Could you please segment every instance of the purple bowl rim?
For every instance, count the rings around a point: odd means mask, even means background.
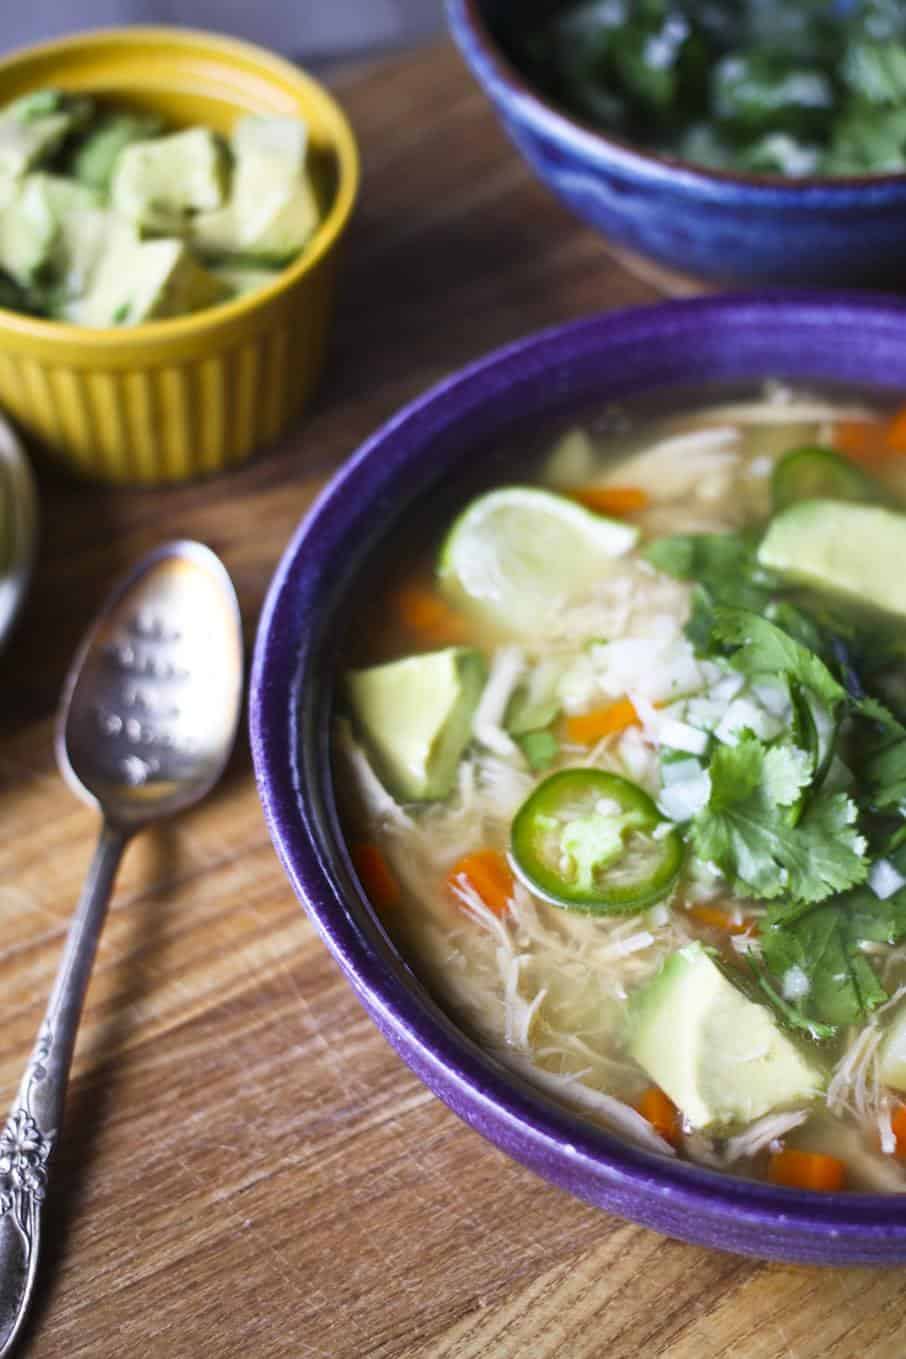
[[[382,450],[431,408],[450,405],[489,374],[554,348],[563,340],[617,344],[637,329],[639,339],[652,327],[669,335],[671,320],[730,313],[792,323],[833,311],[835,326],[842,323],[841,310],[850,313],[849,322],[900,328],[906,345],[906,299],[863,292],[771,289],[679,300],[610,310],[530,333],[488,353],[440,380],[384,422],[334,475],[302,519],[285,550],[268,588],[258,626],[249,686],[250,740],[256,779],[268,829],[284,871],[320,935],[362,1003],[407,1061],[413,1053],[447,1085],[490,1113],[491,1119],[530,1143],[535,1154],[579,1178],[585,1176],[640,1193],[670,1194],[670,1202],[712,1221],[729,1213],[736,1224],[831,1236],[842,1254],[849,1242],[906,1244],[906,1194],[853,1192],[816,1194],[750,1181],[641,1149],[573,1114],[503,1069],[470,1038],[431,1013],[436,1007],[395,978],[366,948],[337,907],[341,892],[326,867],[318,843],[303,825],[286,735],[288,704],[295,686],[295,663],[276,676],[271,672],[271,651],[290,642],[274,628],[296,572],[320,557],[320,539],[349,517],[350,492]],[[413,453],[393,477],[403,484],[418,455]],[[359,890],[354,906],[370,913],[369,902]]]
[[[490,75],[528,105],[536,119],[559,135],[580,139],[588,147],[605,150],[628,168],[672,181],[704,186],[731,185],[755,191],[770,190],[779,196],[798,197],[801,189],[834,193],[837,189],[853,191],[858,189],[906,187],[906,171],[844,176],[807,176],[792,178],[777,174],[761,174],[709,168],[681,158],[653,151],[600,129],[544,97],[511,60],[488,27],[481,9],[481,0],[445,0],[448,21],[459,46],[468,60],[457,26],[467,30]]]

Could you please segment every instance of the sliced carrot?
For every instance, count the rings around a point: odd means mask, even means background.
[[[707,904],[700,904],[688,908],[687,914],[698,923],[705,926],[721,930],[729,934],[741,934],[754,931],[753,922],[746,922],[737,920],[733,913],[719,906]]]
[[[640,725],[640,719],[636,710],[630,699],[623,698],[603,708],[596,709],[584,714],[567,717],[565,723],[565,734],[568,741],[579,745],[590,746],[607,736],[618,734],[633,725]]]
[[[463,883],[474,891],[488,909],[497,915],[502,915],[507,911],[514,888],[514,879],[503,853],[492,849],[484,849],[464,855],[452,868],[447,875],[447,883],[451,890]]]
[[[899,1159],[906,1159],[906,1106],[900,1105],[893,1113],[891,1117],[891,1125],[896,1141],[895,1155]]]
[[[885,433],[886,444],[893,453],[900,454],[906,454],[906,407],[902,407],[896,412],[887,425]]]
[[[433,641],[460,641],[465,637],[465,621],[441,598],[429,588],[415,583],[408,583],[398,590],[393,599],[394,608],[401,622],[413,635]]]
[[[359,843],[352,848],[351,855],[354,865],[369,899],[378,910],[392,909],[399,904],[402,895],[400,885],[384,854],[378,846],[372,843]]]
[[[836,450],[857,462],[875,462],[887,455],[887,446],[884,423],[871,420],[836,421],[833,428],[832,443]]]
[[[649,1086],[636,1103],[636,1109],[651,1125],[660,1136],[673,1145],[677,1144],[680,1138],[680,1121],[678,1108],[658,1086]]]
[[[592,486],[572,491],[573,497],[586,507],[598,513],[617,517],[646,509],[651,500],[643,488],[632,486]]]
[[[843,1161],[828,1155],[794,1149],[785,1149],[771,1156],[768,1169],[768,1178],[772,1183],[794,1188],[825,1192],[835,1192],[843,1189],[845,1181],[845,1165]]]

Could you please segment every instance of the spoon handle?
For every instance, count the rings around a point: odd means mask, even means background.
[[[41,1029],[5,1127],[0,1132],[0,1359],[5,1359],[16,1341],[32,1299],[40,1244],[42,1210],[49,1167],[60,1128],[70,1066],[83,1003],[116,874],[129,834],[105,822],[68,934],[65,948]]]

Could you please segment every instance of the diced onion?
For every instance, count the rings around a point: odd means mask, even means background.
[[[740,733],[746,729],[762,740],[771,740],[781,733],[784,724],[753,699],[742,695],[733,701],[715,729],[715,736],[724,744],[735,745]]]
[[[660,744],[695,755],[701,755],[706,752],[709,739],[707,733],[701,731],[696,728],[672,718],[666,718],[659,724],[658,739]]]
[[[808,976],[800,966],[794,965],[785,972],[782,979],[782,992],[785,999],[789,1001],[797,1001],[803,999],[810,991],[810,982]]]
[[[702,767],[698,759],[691,758],[663,763],[662,768],[662,778],[665,787],[692,779],[702,774]]]
[[[868,877],[868,885],[879,899],[885,900],[901,889],[906,883],[906,878],[888,859],[880,859],[873,864]]]
[[[672,821],[681,823],[691,819],[708,803],[711,792],[711,780],[707,771],[700,771],[697,777],[674,783],[662,789],[658,799],[658,808]]]

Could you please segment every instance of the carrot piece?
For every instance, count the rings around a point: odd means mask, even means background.
[[[906,454],[906,405],[897,411],[886,426],[885,439],[888,448],[895,454]]]
[[[785,1149],[771,1155],[768,1170],[768,1178],[772,1183],[794,1188],[825,1192],[835,1192],[843,1189],[845,1181],[845,1165],[843,1161],[828,1155],[793,1149]]]
[[[893,1113],[891,1117],[891,1125],[896,1141],[895,1155],[899,1159],[906,1159],[906,1106],[900,1105]]]
[[[754,929],[753,922],[741,922],[735,919],[732,913],[719,906],[707,904],[700,904],[688,908],[687,914],[700,924],[723,931],[729,934],[742,934]]]
[[[591,486],[573,491],[573,497],[580,503],[597,513],[617,517],[646,509],[651,499],[643,488],[632,486],[607,486],[599,487]]]
[[[447,875],[447,883],[451,890],[464,884],[472,889],[490,911],[497,915],[506,914],[514,888],[514,879],[503,853],[492,849],[484,849],[467,854],[457,861]]]
[[[566,740],[576,744],[590,746],[607,736],[617,734],[634,725],[640,725],[640,720],[636,710],[630,699],[623,698],[603,708],[595,709],[587,713],[567,717],[565,723]]]
[[[434,641],[461,641],[465,634],[465,624],[463,619],[442,599],[429,588],[415,583],[408,583],[398,590],[393,600],[396,613],[405,627],[413,634]]]
[[[838,421],[834,424],[832,442],[835,449],[856,462],[872,462],[884,457],[887,451],[884,425],[878,421],[866,420],[853,420],[849,421]]]
[[[353,863],[367,895],[373,905],[379,910],[392,909],[398,905],[402,895],[400,885],[384,854],[378,846],[372,843],[360,843],[353,847],[351,853]]]
[[[636,1104],[636,1109],[651,1125],[660,1136],[673,1145],[679,1143],[681,1131],[678,1108],[658,1086],[650,1086],[644,1092]]]

